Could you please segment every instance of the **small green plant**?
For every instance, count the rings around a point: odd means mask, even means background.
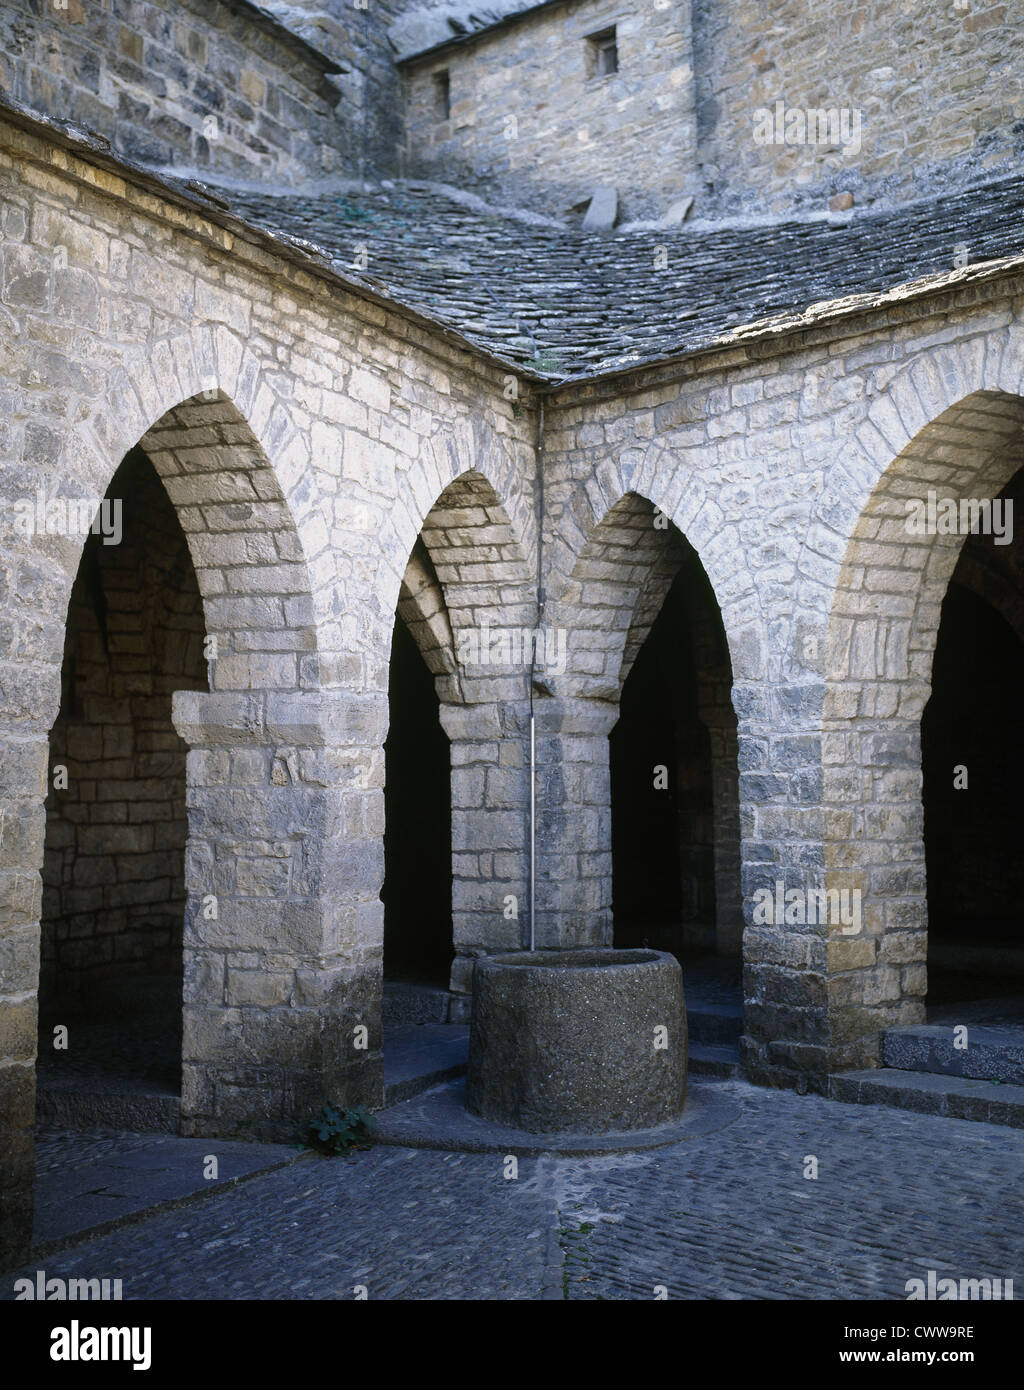
[[[332,1156],[349,1152],[353,1149],[364,1149],[369,1147],[372,1140],[372,1119],[367,1112],[357,1107],[351,1107],[341,1110],[330,1104],[325,1104],[318,1116],[309,1122],[304,1133],[297,1136],[297,1147],[311,1149]]]

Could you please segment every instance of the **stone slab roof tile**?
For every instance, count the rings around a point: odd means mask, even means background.
[[[1024,254],[1024,179],[1013,179],[890,211],[835,219],[710,228],[701,224],[593,235],[574,229],[532,224],[471,206],[435,186],[404,184],[357,193],[281,194],[223,191],[234,214],[273,233],[316,245],[340,268],[386,289],[394,298],[439,319],[493,355],[525,364],[554,380],[605,373],[693,351],[777,318],[780,324],[817,306],[857,296],[876,296],[906,283],[952,272],[958,247],[965,247],[968,266]]]

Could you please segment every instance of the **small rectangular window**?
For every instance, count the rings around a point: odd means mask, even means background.
[[[586,38],[586,75],[588,79],[610,75],[618,71],[618,54],[616,30],[614,26]]]
[[[446,121],[450,119],[451,112],[450,89],[450,77],[449,70],[446,69],[433,73],[434,107],[434,113],[436,121]]]

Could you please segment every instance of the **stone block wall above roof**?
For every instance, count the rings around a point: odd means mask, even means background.
[[[598,185],[615,185],[622,217],[659,216],[689,188],[696,167],[689,2],[638,7],[624,0],[572,0],[566,4],[539,7],[465,41],[437,49],[404,63],[407,79],[407,132],[410,172],[500,192],[538,210],[560,215],[587,203]]]
[[[113,9],[94,0],[9,0],[0,10],[0,87],[39,112],[89,128],[106,138],[115,152],[157,168],[292,184],[328,174],[355,172],[360,144],[356,124],[338,104],[340,94],[330,81],[342,68],[255,6],[236,0],[132,0]]]
[[[395,47],[389,37],[390,27],[403,6],[403,0],[261,0],[262,6],[282,24],[338,64],[344,71],[335,81],[342,94],[342,108],[355,133],[354,150],[360,173],[397,173],[396,162],[403,138],[403,110],[401,94],[401,76],[395,64]]]
[[[407,7],[390,31],[407,78],[407,123],[411,174],[434,173],[485,194],[497,192],[556,214],[598,185],[617,186],[623,219],[664,213],[680,193],[695,192],[697,217],[822,210],[839,194],[844,206],[878,202],[888,205],[958,189],[1019,170],[1024,147],[1024,29],[1012,6],[983,0],[954,0],[936,7],[911,0],[868,0],[856,7],[791,0],[651,0],[642,4],[611,0],[495,0],[490,7],[443,0]],[[587,36],[615,25],[619,71],[595,78]],[[446,98],[437,75],[447,72]]]
[[[835,3],[808,5],[807,0],[694,0],[694,47],[698,141],[704,186],[697,208],[783,214],[801,206],[823,208],[833,193],[852,192],[857,206],[871,201],[900,202],[959,189],[999,175],[1019,172],[1024,145],[1024,18],[1019,5],[972,0],[922,4],[917,0],[867,0],[855,6]],[[796,143],[800,121],[795,117],[784,143],[760,143],[755,137],[761,111],[775,111],[779,101],[787,112],[825,108],[847,113],[860,138],[826,143]]]

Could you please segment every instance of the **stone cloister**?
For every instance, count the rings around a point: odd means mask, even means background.
[[[118,173],[81,143],[12,119],[0,130],[3,559],[0,596],[2,1084],[5,1119],[5,1243],[23,1251],[30,1217],[35,1072],[42,921],[44,989],[81,985],[97,960],[106,987],[119,960],[130,994],[140,925],[184,902],[180,1117],[186,1135],[283,1135],[326,1098],[372,1107],[381,1104],[386,762],[391,646],[397,615],[431,674],[450,755],[451,997],[465,1005],[474,956],[524,946],[531,913],[538,946],[612,944],[614,891],[611,743],[622,691],[671,590],[706,750],[703,863],[713,882],[714,919],[692,928],[702,948],[743,955],[743,1073],[756,1083],[826,1090],[837,1073],[879,1065],[883,1030],[924,1019],[929,941],[920,740],[943,604],[965,537],[909,533],[907,498],[997,498],[1024,464],[1024,340],[1020,260],[956,269],[892,292],[832,303],[668,360],[561,384],[486,351],[384,296],[343,283],[301,248],[228,223],[198,197]],[[153,617],[159,642],[110,599],[119,589],[99,538],[13,524],[19,500],[120,497],[126,524],[141,507],[140,563],[166,564],[181,599]],[[755,921],[754,894],[776,885],[861,890],[861,926]],[[536,630],[565,634],[564,663],[461,659],[475,637]],[[110,658],[162,661],[157,683],[133,685],[130,660],[117,679],[136,712],[129,727],[88,677],[104,646]],[[530,902],[529,721],[537,725],[535,901]],[[1018,636],[1024,631],[1011,582],[990,584]],[[98,907],[115,909],[113,954],[100,954]],[[121,889],[175,872],[157,902]],[[984,556],[957,573],[984,589]]]

